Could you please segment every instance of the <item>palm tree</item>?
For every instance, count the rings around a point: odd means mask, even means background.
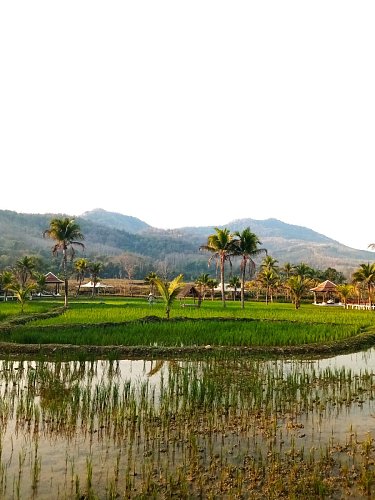
[[[48,237],[54,240],[55,244],[52,249],[53,255],[57,255],[61,250],[62,254],[62,263],[64,279],[64,285],[65,307],[68,307],[68,271],[67,267],[68,261],[68,252],[73,260],[75,253],[74,247],[79,246],[83,249],[85,248],[84,244],[79,241],[84,239],[84,236],[81,231],[79,226],[74,219],[66,218],[61,219],[59,218],[53,218],[50,222],[50,227],[43,232],[43,237]]]
[[[209,289],[209,286],[211,279],[208,273],[202,273],[195,281],[199,288],[200,294],[202,295],[202,299],[205,300],[205,297],[207,289]]]
[[[46,277],[44,274],[40,273],[36,273],[34,274],[35,284],[35,291],[41,293],[42,293],[45,291],[46,285]]]
[[[286,262],[281,269],[282,274],[285,275],[286,280],[288,280],[291,275],[294,274],[295,268],[296,266],[290,263],[291,262]]]
[[[273,301],[273,291],[278,283],[279,279],[278,273],[270,268],[264,267],[258,274],[258,280],[266,290],[266,303],[268,306],[269,298],[272,303]]]
[[[96,292],[96,286],[99,280],[99,275],[103,267],[102,263],[89,262],[88,266],[88,270],[90,273],[91,278],[93,285],[92,292],[92,296],[93,298]]]
[[[219,262],[220,270],[221,291],[223,307],[226,307],[225,296],[225,263],[230,260],[233,255],[233,244],[232,242],[233,238],[228,228],[220,229],[216,227],[215,229],[216,233],[209,235],[207,240],[207,244],[200,247],[201,250],[205,250],[210,252],[213,254],[209,260],[209,265],[213,258],[218,262]]]
[[[281,269],[281,277],[282,281],[285,285],[284,289],[285,293],[285,299],[288,300],[289,298],[289,290],[287,286],[286,287],[286,283],[293,274],[294,274],[295,266],[290,263],[291,262],[286,262]]]
[[[207,283],[207,286],[210,291],[211,295],[211,299],[213,302],[214,298],[214,290],[218,285],[218,281],[215,279],[211,278]]]
[[[260,266],[262,270],[266,270],[265,269],[273,271],[273,272],[278,274],[279,267],[278,266],[278,260],[268,255],[265,257],[264,257]]]
[[[237,276],[232,276],[229,281],[229,285],[231,289],[232,287],[232,298],[234,302],[236,299],[237,289],[241,287],[241,281],[239,277]]]
[[[35,270],[36,265],[34,257],[24,256],[24,257],[16,261],[15,268],[15,274],[17,274],[20,283],[25,286],[28,280],[28,279],[32,278]]]
[[[30,297],[32,293],[36,288],[36,284],[32,282],[25,284],[25,285],[17,281],[13,281],[12,283],[7,286],[7,289],[14,293],[14,294],[17,299],[17,300],[21,305],[21,311],[23,314],[25,301]]]
[[[344,304],[344,308],[347,309],[347,302],[350,297],[354,294],[354,289],[353,285],[349,284],[341,284],[336,286],[336,291],[339,295],[341,301],[342,300]]]
[[[309,266],[302,262],[301,263],[295,266],[294,265],[294,270],[293,274],[302,278],[312,278],[314,274],[314,270]]]
[[[245,281],[246,273],[246,269],[249,268],[249,278],[255,272],[255,261],[252,259],[263,252],[267,253],[266,249],[257,248],[261,243],[256,234],[252,233],[249,227],[246,227],[242,232],[236,231],[233,236],[238,237],[233,240],[235,250],[235,254],[242,257],[240,269],[241,271],[241,307],[244,308]]]
[[[14,280],[14,276],[12,272],[8,270],[4,270],[0,275],[0,283],[1,287],[4,291],[4,299],[6,302],[7,298],[7,294],[9,285],[11,285]]]
[[[78,286],[76,294],[76,296],[78,296],[80,291],[80,288],[87,272],[88,270],[88,264],[89,266],[88,260],[84,258],[81,258],[74,261],[74,266],[76,273],[76,278],[78,282]]]
[[[272,256],[267,255],[262,261],[260,268],[261,268],[258,277],[258,281],[265,287],[266,291],[266,304],[268,304],[269,298],[273,303],[273,291],[279,281],[279,268],[277,264],[278,260],[271,257]]]
[[[301,303],[301,299],[306,292],[308,292],[312,285],[312,281],[308,278],[297,275],[294,276],[290,276],[286,283],[286,285],[289,290],[292,297],[292,300],[295,306],[295,309],[299,309]]]
[[[354,283],[362,283],[366,285],[368,296],[368,303],[371,310],[372,303],[372,293],[374,289],[375,285],[375,263],[369,263],[365,264],[361,264],[359,268],[354,272],[352,278]]]
[[[164,282],[161,278],[157,277],[154,281],[162,298],[164,301],[166,308],[166,316],[168,320],[170,316],[170,311],[172,304],[176,297],[179,292],[184,285],[183,281],[183,275],[181,274],[176,277],[170,282]]]
[[[150,294],[153,295],[154,295],[155,289],[155,279],[159,277],[157,275],[156,273],[151,271],[148,274],[145,278],[145,282],[150,285]]]

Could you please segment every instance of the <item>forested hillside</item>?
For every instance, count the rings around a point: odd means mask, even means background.
[[[214,227],[187,227],[171,230],[162,230],[151,226],[135,217],[109,212],[102,209],[97,209],[76,218],[85,237],[85,251],[78,254],[87,258],[100,261],[104,264],[103,277],[119,277],[143,278],[148,272],[157,270],[167,276],[182,272],[187,279],[193,279],[202,272],[215,275],[215,266],[208,267],[209,255],[198,248],[207,242],[207,237],[214,232]],[[270,255],[278,260],[281,265],[287,262],[298,264],[302,262],[318,269],[334,268],[347,275],[362,263],[375,260],[375,253],[353,249],[305,227],[290,225],[276,219],[261,221],[247,218],[233,221],[224,226],[232,231],[241,230],[248,226],[257,235]],[[27,214],[4,210],[0,212],[0,270],[12,265],[16,259],[26,255],[38,257],[40,268],[58,271],[60,260],[51,256],[52,241],[43,238],[43,232],[53,217],[62,217],[64,214]]]

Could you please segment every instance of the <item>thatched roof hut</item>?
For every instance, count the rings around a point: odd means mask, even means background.
[[[181,301],[186,298],[191,297],[193,298],[194,305],[196,300],[199,302],[197,304],[199,307],[202,300],[202,297],[199,291],[194,285],[188,284],[187,283],[180,291],[177,296],[177,298]],[[181,302],[181,306],[187,305],[182,303]]]

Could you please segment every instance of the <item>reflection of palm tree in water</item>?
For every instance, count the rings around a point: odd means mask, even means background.
[[[147,374],[148,378],[154,375],[160,371],[166,362],[168,363],[168,369],[172,371],[176,372],[179,368],[178,362],[175,360],[156,360],[155,365],[151,367],[150,371]],[[152,361],[151,364],[153,363]]]
[[[45,408],[52,407],[60,403],[71,400],[72,396],[76,387],[80,385],[84,380],[91,381],[97,374],[97,367],[96,363],[74,362],[68,362],[66,363],[58,362],[51,364],[42,362],[37,364],[35,369],[28,371],[28,387],[35,392],[35,395],[39,395],[41,399],[41,406]],[[118,375],[118,362],[111,363],[108,368],[108,376],[111,378]]]

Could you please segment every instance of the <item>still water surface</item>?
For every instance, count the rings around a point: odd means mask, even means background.
[[[150,490],[152,484],[167,482],[178,476],[180,482],[200,479],[196,468],[203,470],[215,461],[236,467],[250,460],[263,462],[271,455],[281,457],[301,453],[313,458],[333,449],[342,450],[354,441],[360,443],[375,433],[375,348],[364,352],[323,359],[258,360],[250,358],[210,359],[196,361],[180,360],[130,360],[83,362],[0,361],[0,498],[42,499],[88,497],[97,498],[134,497]],[[355,461],[349,454],[339,453],[339,457],[349,468]]]

